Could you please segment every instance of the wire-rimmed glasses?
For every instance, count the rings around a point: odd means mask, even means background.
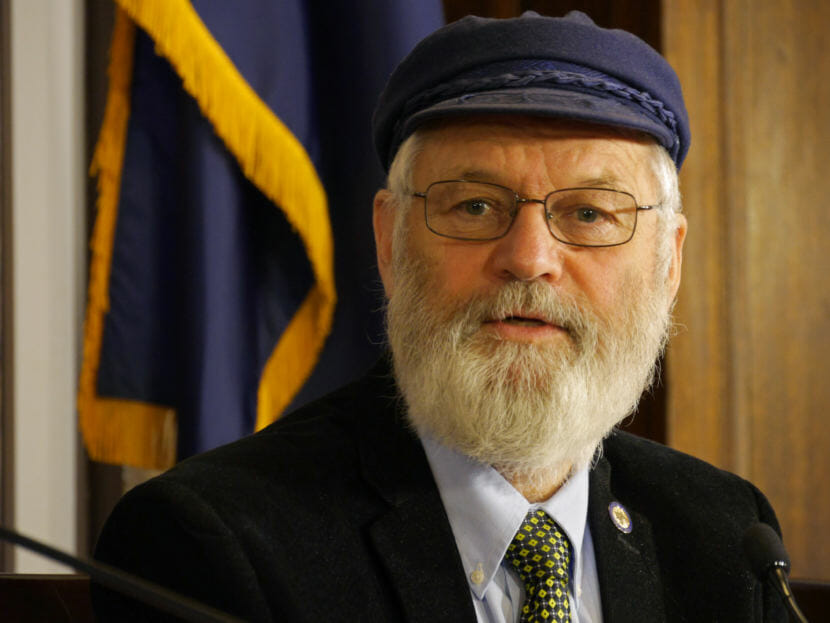
[[[627,192],[608,188],[580,187],[555,190],[542,199],[523,198],[511,189],[494,183],[463,180],[434,181],[424,192],[417,192],[412,195],[424,199],[424,212],[427,226],[434,234],[455,239],[475,241],[494,240],[507,235],[522,203],[538,203],[544,206],[547,225],[553,237],[565,244],[588,247],[605,247],[621,245],[631,240],[636,229],[638,211],[655,209],[656,205],[638,205],[634,196]]]

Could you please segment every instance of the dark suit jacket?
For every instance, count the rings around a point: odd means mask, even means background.
[[[258,434],[187,461],[127,494],[115,509],[100,537],[96,557],[253,621],[475,622],[471,596],[448,521],[421,445],[405,424],[396,387],[383,365],[366,378],[284,418]],[[786,621],[776,595],[753,580],[741,552],[743,531],[760,520],[779,528],[772,510],[759,491],[746,481],[683,454],[618,431],[605,441],[603,455],[590,474],[589,522],[597,559],[604,619],[607,623],[666,621]],[[102,621],[163,620],[106,591],[96,590],[93,598]],[[608,505],[616,499],[630,511],[634,526],[630,534],[621,533],[609,518]]]

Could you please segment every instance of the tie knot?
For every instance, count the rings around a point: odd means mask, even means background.
[[[526,599],[522,614],[521,621],[529,623],[535,621],[570,621],[569,606],[567,590],[569,580],[570,544],[564,532],[549,515],[540,509],[529,512],[509,546],[504,559],[516,571],[526,588]]]

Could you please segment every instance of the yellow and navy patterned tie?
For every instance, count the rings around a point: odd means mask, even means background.
[[[518,574],[526,589],[526,596],[520,619],[520,623],[557,622],[571,622],[570,607],[567,591],[569,579],[570,544],[564,532],[549,515],[540,509],[530,511],[527,515],[505,554],[505,560]]]

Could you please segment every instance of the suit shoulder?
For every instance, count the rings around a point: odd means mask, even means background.
[[[616,429],[603,443],[603,453],[615,466],[619,464],[621,469],[638,470],[656,472],[662,468],[674,472],[678,470],[691,470],[709,475],[716,478],[734,479],[739,477],[692,455],[657,442],[647,439]]]
[[[239,612],[247,620],[273,620],[273,612],[286,613],[286,620],[300,620],[304,600],[293,601],[308,585],[296,572],[298,563],[313,577],[322,577],[330,560],[324,552],[340,552],[340,566],[358,570],[344,577],[360,588],[359,573],[367,572],[361,527],[370,525],[387,507],[374,485],[365,479],[361,450],[364,436],[371,432],[385,439],[395,416],[388,411],[389,399],[395,399],[384,379],[368,378],[314,402],[256,434],[189,459],[127,493],[114,509],[99,538],[95,557],[232,612]],[[101,611],[116,613],[127,605],[103,592],[98,600]]]
[[[659,500],[666,514],[674,510],[680,514],[716,518],[727,516],[753,516],[780,529],[772,507],[758,488],[746,479],[679,450],[621,431],[615,431],[603,444],[604,456],[610,466],[610,490],[624,491],[627,497],[641,498],[644,505]]]
[[[238,470],[269,471],[289,469],[293,472],[316,473],[321,470],[329,470],[334,466],[352,461],[361,437],[367,430],[379,425],[385,419],[389,419],[397,401],[395,385],[390,376],[382,371],[372,371],[363,378],[318,399],[277,420],[257,433],[183,461],[164,475],[181,479],[192,473],[203,479],[203,471],[219,471],[226,475]]]

